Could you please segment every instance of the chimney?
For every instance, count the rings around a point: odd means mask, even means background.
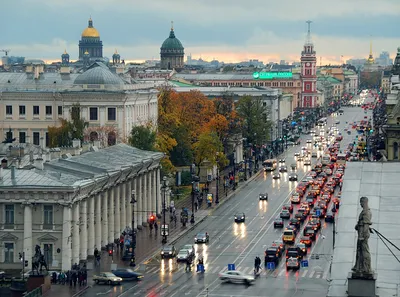
[[[34,167],[40,170],[43,170],[44,168],[44,161],[42,157],[38,157],[34,162]]]
[[[29,161],[32,165],[34,162],[34,156],[33,151],[30,151],[29,156]]]
[[[73,145],[72,143],[73,148],[77,148],[80,149],[81,147],[81,140],[79,139],[73,139]]]
[[[11,168],[11,180],[15,180],[16,178],[15,165],[12,165]]]
[[[6,158],[4,158],[3,160],[2,158],[1,164],[1,168],[5,169],[6,168],[8,167],[8,162]]]

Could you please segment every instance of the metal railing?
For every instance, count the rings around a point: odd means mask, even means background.
[[[43,285],[29,292],[22,296],[27,297],[41,297],[43,296],[42,287]]]

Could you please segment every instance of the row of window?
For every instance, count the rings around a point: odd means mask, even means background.
[[[228,83],[224,82],[212,83],[213,86],[253,86],[280,87],[294,87],[294,82],[279,82],[276,81],[272,82],[253,82],[249,83],[245,82],[230,82]],[[300,87],[301,85],[300,81],[299,83],[298,81],[297,86]]]
[[[33,137],[32,143],[35,145],[41,145],[40,142],[40,132],[33,132],[32,135],[32,139]],[[19,131],[19,137],[17,141],[20,143],[26,143],[27,133],[28,132],[23,131]],[[49,140],[49,135],[47,131],[45,134],[45,143],[46,147],[48,147],[50,143]],[[7,139],[13,139],[14,137],[13,132],[7,131],[6,134]]]
[[[53,205],[43,205],[43,228],[45,229],[47,228],[52,229],[53,223]],[[5,204],[5,222],[4,222],[6,226],[10,226],[14,225],[15,221],[15,205],[13,204]]]
[[[90,107],[89,110],[89,120],[92,121],[98,121],[99,119],[99,108],[97,107]],[[110,107],[108,108],[107,109],[107,120],[110,121],[116,121],[116,108],[114,107]],[[23,118],[26,114],[26,106],[24,105],[19,105],[19,116]],[[13,106],[11,105],[6,105],[6,116],[12,116],[13,114]],[[45,112],[46,116],[52,116],[53,112],[53,107],[51,106],[45,106]],[[40,106],[33,106],[33,116],[39,116],[40,114]],[[62,115],[63,113],[63,108],[62,106],[58,106],[58,115]]]

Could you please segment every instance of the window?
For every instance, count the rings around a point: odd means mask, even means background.
[[[51,116],[52,114],[52,106],[46,106],[46,116]]]
[[[4,244],[4,262],[7,263],[13,263],[14,261],[14,243],[6,242]]]
[[[8,225],[13,225],[14,223],[14,205],[12,204],[6,204],[5,207],[5,224]]]
[[[6,108],[6,115],[12,115],[13,111],[12,110],[12,106],[11,105],[7,105]]]
[[[26,143],[26,132],[19,132],[19,143]]]
[[[116,108],[108,108],[108,121],[115,121],[116,119]]]
[[[38,132],[33,132],[33,144],[36,145],[40,145],[40,133]]]
[[[308,83],[306,86],[306,90],[310,90],[310,85]]]
[[[53,206],[51,205],[45,205],[43,206],[44,212],[44,216],[43,229],[52,229],[53,225]]]
[[[25,116],[26,110],[25,106],[21,105],[19,107],[19,115],[21,116]]]
[[[90,120],[93,121],[97,121],[98,119],[98,108],[96,107],[90,107],[89,112],[90,113],[89,116]]]
[[[48,265],[48,266],[52,266],[53,258],[53,244],[45,244],[47,243],[43,244],[43,253],[45,260]]]
[[[46,147],[49,147],[50,145],[49,133],[47,131],[45,134],[45,143]]]
[[[63,107],[62,106],[58,106],[58,115],[62,115],[63,113]]]
[[[40,110],[39,106],[33,106],[33,115],[39,115],[40,111]]]

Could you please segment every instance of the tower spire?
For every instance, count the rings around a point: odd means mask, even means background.
[[[175,22],[171,21],[171,31],[175,30],[174,29],[174,25],[173,27],[174,24],[173,23]]]
[[[370,51],[369,55],[372,56],[373,56],[372,51],[372,39],[371,37],[370,44]]]
[[[307,20],[309,21],[306,21],[308,27],[307,36],[306,43],[308,44],[312,44],[311,35],[311,25],[312,21],[311,20]]]

